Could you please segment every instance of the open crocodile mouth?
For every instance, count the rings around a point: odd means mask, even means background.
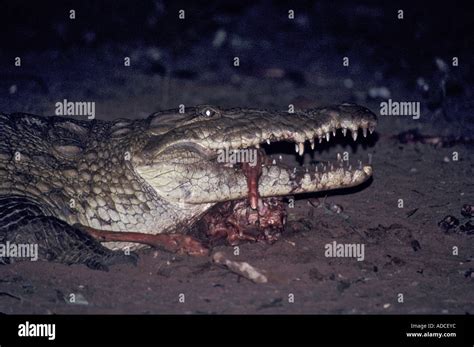
[[[359,185],[371,177],[373,168],[368,164],[350,162],[347,155],[334,162],[316,162],[308,166],[299,165],[293,166],[288,165],[292,158],[285,157],[281,161],[278,151],[281,146],[285,148],[281,154],[294,154],[294,150],[300,157],[308,150],[319,150],[336,137],[342,141],[345,136],[356,140],[374,132],[377,121],[376,117],[370,110],[357,105],[344,104],[333,107],[303,110],[291,114],[247,109],[245,114],[228,111],[214,120],[210,119],[204,126],[198,122],[194,127],[180,128],[162,137],[153,137],[142,152],[142,161],[138,160],[134,170],[153,187],[157,194],[169,200],[186,203],[190,205],[240,200],[247,198],[252,209],[257,208],[262,198],[281,197],[345,188]]]
[[[314,152],[319,144],[329,143],[340,133],[344,138],[351,137],[355,143],[360,135],[365,138],[375,130],[375,124],[362,120],[358,123],[354,122],[347,124],[340,124],[326,131],[321,128],[314,132],[296,133],[286,133],[281,136],[270,134],[259,142],[247,147],[232,150],[226,149],[228,155],[231,159],[223,164],[228,167],[233,167],[237,170],[242,170],[246,178],[248,191],[248,202],[252,209],[256,209],[262,205],[259,189],[259,182],[263,175],[271,174],[272,169],[283,170],[289,173],[290,182],[294,187],[294,193],[308,192],[335,189],[354,186],[364,182],[372,176],[371,158],[369,154],[366,164],[359,160],[355,163],[343,159],[340,153],[337,154],[337,160],[333,162],[323,161],[314,161],[309,165],[301,165],[291,166],[282,160],[281,150],[287,155],[289,148],[293,146],[297,156],[303,157],[306,150]]]

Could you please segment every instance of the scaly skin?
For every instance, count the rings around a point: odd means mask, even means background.
[[[258,148],[263,143],[283,140],[295,142],[297,151],[303,154],[305,141],[328,139],[336,129],[348,129],[354,136],[360,127],[365,134],[376,127],[376,116],[361,106],[345,104],[331,107],[296,111],[292,113],[253,109],[223,109],[207,106],[188,108],[184,114],[174,110],[158,112],[143,120],[81,121],[60,117],[44,117],[25,114],[0,114],[0,198],[25,197],[41,210],[41,215],[54,217],[72,226],[76,223],[103,230],[154,233],[184,233],[216,203],[246,198],[248,194],[247,180],[242,170],[218,162],[216,151],[220,149]],[[306,172],[278,165],[265,164],[258,182],[258,192],[261,197],[281,196],[355,186],[367,180],[373,173],[369,165],[356,168],[342,167]],[[16,221],[0,215],[0,230],[11,230]],[[113,242],[105,244],[108,248],[117,249],[132,246],[127,243]]]

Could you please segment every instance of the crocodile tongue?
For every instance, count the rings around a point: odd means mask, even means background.
[[[244,162],[242,168],[247,180],[248,192],[248,197],[249,203],[252,209],[257,209],[259,203],[260,197],[258,191],[258,181],[262,173],[262,155],[258,149],[257,151],[257,159],[255,165],[253,166],[246,162]]]

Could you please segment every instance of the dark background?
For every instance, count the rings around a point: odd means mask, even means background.
[[[234,83],[233,57],[237,56],[242,60],[238,76],[268,77],[271,67],[283,70],[285,79],[297,88],[311,85],[305,70],[315,63],[322,74],[353,75],[360,79],[375,79],[378,84],[385,84],[396,79],[402,84],[394,88],[408,88],[410,95],[423,101],[430,111],[442,110],[442,118],[452,123],[460,120],[445,111],[446,97],[470,97],[466,84],[472,84],[474,73],[470,64],[473,59],[472,5],[468,2],[446,1],[442,2],[308,1],[289,2],[281,1],[157,1],[1,1],[0,60],[0,88],[7,89],[13,84],[29,83],[34,86],[32,92],[51,93],[51,87],[57,80],[72,79],[68,72],[75,70],[82,77],[91,77],[95,84],[102,84],[95,77],[100,73],[115,78],[122,65],[123,57],[132,55],[133,71],[153,77],[159,76],[187,80],[204,80]],[[12,63],[15,56],[36,56],[36,62],[24,60],[24,70],[14,69]],[[154,108],[175,107],[176,102],[172,98],[156,104]],[[353,68],[343,68],[340,58],[349,55]],[[449,67],[453,56],[458,57],[460,66],[454,69]],[[84,97],[101,98],[95,91],[86,90]],[[178,20],[178,9],[186,9],[186,20]],[[344,96],[345,101],[361,102],[360,96]],[[295,11],[296,20],[288,20],[287,13],[290,8]],[[397,20],[397,9],[404,9],[404,20]],[[449,71],[442,71],[436,59],[447,64]],[[76,10],[76,20],[69,20],[69,9]],[[220,44],[215,41],[220,33],[226,35]],[[459,131],[472,124],[461,121]],[[324,99],[324,95],[306,96],[310,99]],[[201,100],[222,104],[226,100]],[[118,82],[124,84],[127,78],[121,75]],[[287,104],[269,103],[278,108]],[[240,100],[231,105],[244,103]],[[418,82],[422,77],[424,86]],[[46,52],[47,56],[37,55]]]
[[[291,3],[284,1],[248,1],[243,0],[213,1],[39,1],[0,1],[1,8],[2,28],[0,35],[3,49],[24,53],[29,51],[49,48],[62,49],[74,46],[95,46],[110,42],[133,43],[154,43],[178,53],[185,51],[193,44],[203,41],[219,29],[229,30],[244,36],[267,40],[284,39],[288,49],[294,48],[295,35],[311,44],[318,41],[320,35],[335,37],[339,40],[337,48],[343,51],[363,43],[376,45],[380,54],[400,56],[405,54],[409,60],[440,52],[451,55],[472,53],[473,36],[472,23],[472,8],[469,1],[415,1],[411,2],[381,1],[298,1]],[[287,12],[289,8],[294,9],[297,16],[303,12],[308,17],[305,22],[295,26],[288,23]],[[397,20],[394,15],[399,8],[405,10],[405,23],[402,27],[393,25]],[[69,9],[76,9],[76,19],[73,25],[69,25],[66,17]],[[176,20],[179,9],[185,9],[187,13],[185,22]]]

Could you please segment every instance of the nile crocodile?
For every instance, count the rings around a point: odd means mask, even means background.
[[[261,199],[356,186],[372,176],[372,166],[327,165],[314,167],[310,169],[290,168],[278,162],[266,160],[263,147],[282,141],[295,143],[296,153],[304,154],[306,140],[314,149],[314,142],[328,140],[340,129],[345,136],[349,130],[355,141],[359,130],[366,136],[368,131],[372,133],[376,125],[376,116],[366,108],[348,103],[336,106],[299,110],[292,113],[253,109],[225,109],[209,106],[197,106],[182,112],[175,110],[161,111],[139,120],[120,119],[113,121],[81,121],[58,116],[46,117],[22,113],[0,114],[0,242],[39,244],[39,259],[68,263],[83,263],[92,268],[106,268],[108,264],[135,259],[122,250],[136,245],[133,233],[150,236],[148,244],[154,244],[152,238],[164,235],[183,235],[215,205],[222,202],[248,199],[255,210]],[[217,161],[218,150],[250,149],[258,151],[258,164],[255,169],[245,165],[231,165]],[[192,249],[194,240],[188,238],[170,237],[174,246]]]

